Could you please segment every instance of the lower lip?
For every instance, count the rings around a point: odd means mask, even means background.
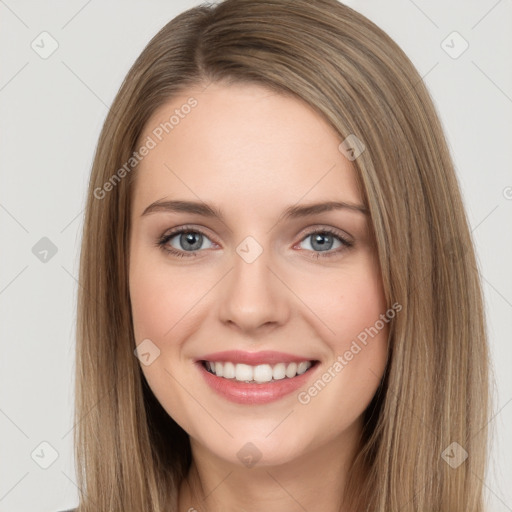
[[[318,361],[304,373],[292,378],[286,378],[266,383],[255,384],[219,377],[207,371],[202,362],[198,360],[197,365],[207,384],[217,393],[230,401],[241,404],[263,404],[275,401],[298,390],[302,385],[303,387],[316,370],[318,365]]]

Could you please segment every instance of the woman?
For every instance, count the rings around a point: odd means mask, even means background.
[[[360,14],[333,0],[227,0],[215,6],[199,6],[176,17],[152,39],[127,75],[104,124],[92,170],[82,244],[78,318],[75,444],[81,511],[227,511],[231,510],[412,511],[482,512],[489,412],[488,353],[480,283],[463,203],[442,129],[428,92],[409,59],[384,32]]]

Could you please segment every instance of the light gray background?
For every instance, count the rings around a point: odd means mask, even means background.
[[[152,36],[175,15],[201,2],[193,1],[73,0],[68,2],[0,0],[0,92],[1,146],[0,231],[1,241],[0,290],[0,512],[54,512],[77,504],[77,490],[73,466],[72,427],[75,328],[78,258],[86,185],[99,132],[110,105],[128,69]],[[512,346],[510,334],[512,327],[512,171],[512,66],[512,0],[455,1],[389,0],[385,2],[352,0],[346,3],[376,22],[396,40],[415,64],[431,92],[443,122],[456,167],[476,243],[486,299],[491,348],[496,377],[495,416],[490,425],[496,431],[490,471],[486,484],[491,512],[512,511]],[[455,30],[469,43],[469,48],[456,59],[447,54],[441,43]],[[30,45],[45,30],[58,42],[58,50],[45,60]],[[44,263],[31,250],[45,236],[56,246],[57,252]],[[51,463],[52,449],[42,442],[50,443],[58,457],[46,470],[39,465]],[[460,41],[448,39],[453,52],[461,48]]]

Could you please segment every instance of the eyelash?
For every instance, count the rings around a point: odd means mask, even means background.
[[[208,238],[208,235],[199,229],[186,226],[184,226],[164,235],[157,240],[156,246],[166,253],[179,257],[197,257],[199,251],[180,251],[170,247],[166,244],[177,235],[184,233],[189,233],[200,234]],[[315,259],[332,257],[349,248],[353,247],[354,243],[341,235],[336,230],[329,228],[317,229],[306,234],[300,241],[301,242],[310,236],[316,234],[328,234],[332,235],[340,241],[344,245],[336,250],[322,251],[307,251],[315,254],[310,256]]]

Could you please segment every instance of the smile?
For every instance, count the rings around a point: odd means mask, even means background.
[[[195,365],[207,386],[219,397],[238,404],[251,405],[264,404],[276,401],[292,395],[312,381],[322,368],[321,362],[310,354],[296,354],[278,351],[265,350],[256,352],[237,350],[224,350],[224,351],[202,354],[195,358]]]
[[[212,374],[225,379],[233,379],[240,382],[251,383],[267,383],[284,379],[291,379],[306,372],[314,363],[314,361],[309,361],[293,362],[287,363],[283,362],[272,365],[268,364],[252,365],[239,363],[237,364],[229,361],[223,362],[203,361],[204,368]]]

